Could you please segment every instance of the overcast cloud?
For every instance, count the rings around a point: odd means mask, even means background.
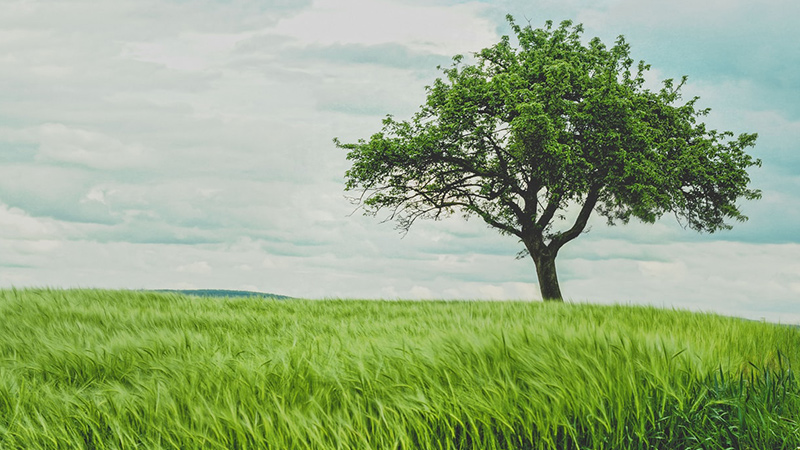
[[[255,290],[301,297],[539,299],[532,261],[514,259],[520,245],[473,220],[418,223],[404,239],[389,223],[355,214],[343,191],[344,152],[332,146],[333,136],[348,142],[376,133],[385,114],[407,119],[424,100],[424,91],[454,55],[480,50],[510,31],[503,17],[508,13],[537,27],[547,19],[583,22],[587,35],[610,41],[625,34],[636,58],[652,63],[651,81],[689,75],[686,96],[700,95],[700,106],[713,108],[707,122],[713,128],[760,133],[754,153],[764,164],[752,172],[754,186],[763,190],[763,200],[742,205],[751,220],[729,231],[707,236],[684,230],[669,216],[654,225],[605,226],[602,220],[593,220],[591,231],[563,249],[558,261],[564,296],[577,302],[649,304],[800,323],[800,112],[800,32],[796,26],[800,4],[791,0],[751,1],[559,1],[283,0],[177,1],[155,0],[0,0],[0,287],[206,288]]]

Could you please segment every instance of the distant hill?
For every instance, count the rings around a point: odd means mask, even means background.
[[[265,297],[277,299],[290,299],[291,297],[275,294],[249,291],[231,290],[204,289],[196,290],[181,290],[160,289],[152,291],[157,292],[176,293],[180,294],[203,297]]]

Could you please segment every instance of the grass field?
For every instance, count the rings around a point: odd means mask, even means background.
[[[800,329],[705,314],[637,307],[501,302],[411,302],[197,298],[164,293],[84,290],[0,290],[0,449],[329,449],[797,449],[800,445],[800,381],[791,369],[800,367]]]

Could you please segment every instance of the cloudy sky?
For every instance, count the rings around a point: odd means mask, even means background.
[[[391,224],[355,213],[342,188],[346,154],[331,143],[334,136],[348,143],[376,132],[385,114],[407,119],[424,101],[425,89],[456,54],[467,54],[496,43],[509,29],[503,17],[508,13],[538,28],[548,19],[582,22],[588,38],[598,36],[608,43],[622,33],[632,45],[634,57],[652,64],[651,80],[690,75],[685,95],[700,95],[700,106],[713,108],[706,122],[713,128],[760,133],[753,154],[763,160],[763,167],[752,172],[753,186],[763,190],[763,200],[741,205],[751,220],[727,232],[703,236],[683,229],[669,216],[654,225],[605,226],[603,220],[592,221],[591,231],[564,247],[558,265],[564,296],[576,302],[648,304],[800,323],[800,31],[800,4],[794,0],[747,1],[743,0],[470,1],[442,0],[0,0],[0,287],[207,288],[255,290],[302,297],[392,298],[538,299],[533,261],[514,259],[521,245],[474,220],[419,223],[403,238]]]

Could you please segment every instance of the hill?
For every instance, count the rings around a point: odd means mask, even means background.
[[[193,296],[204,297],[227,297],[231,298],[242,297],[264,297],[278,299],[290,299],[291,297],[281,295],[251,291],[231,290],[206,289],[194,290],[178,290],[158,289],[152,292],[156,292],[174,293]]]
[[[800,382],[792,369],[800,366],[800,331],[793,328],[714,315],[641,307],[501,302],[418,302],[335,300],[314,301],[240,297],[191,297],[174,293],[79,290],[0,290],[0,449],[107,448],[214,449],[303,448],[324,449],[728,449],[796,450],[800,445]]]

